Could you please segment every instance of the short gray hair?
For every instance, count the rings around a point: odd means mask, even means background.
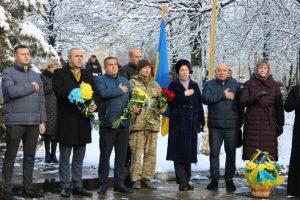
[[[77,49],[82,51],[80,48],[76,47],[75,48],[71,48],[68,52],[68,58],[70,58],[72,53],[72,51],[76,50]]]

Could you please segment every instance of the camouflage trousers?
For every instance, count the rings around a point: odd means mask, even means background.
[[[132,155],[131,156],[131,164],[130,173],[132,182],[137,181],[143,179],[150,180],[153,178],[155,171],[156,163],[156,159],[157,137],[157,133],[159,132],[149,131],[133,131],[130,135],[129,143],[131,150]],[[143,163],[142,160],[142,154],[143,156]]]

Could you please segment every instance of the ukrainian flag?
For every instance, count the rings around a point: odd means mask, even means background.
[[[158,50],[156,58],[155,78],[155,79],[160,85],[162,87],[168,88],[169,84],[169,69],[168,60],[167,47],[167,43],[165,26],[165,22],[163,19],[161,22],[160,37],[159,41]],[[165,136],[169,131],[169,122],[168,113],[169,115],[168,109],[166,112],[162,114],[162,123],[161,132],[162,136]]]

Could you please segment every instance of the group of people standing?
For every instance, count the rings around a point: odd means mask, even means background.
[[[61,184],[61,197],[76,195],[91,197],[92,193],[86,190],[82,184],[82,166],[87,144],[91,142],[91,123],[89,118],[82,115],[75,105],[68,100],[69,93],[83,82],[92,85],[94,103],[89,108],[91,112],[97,111],[101,122],[99,132],[100,157],[98,170],[99,184],[98,194],[106,195],[108,187],[109,161],[113,147],[115,151],[114,172],[114,191],[131,194],[132,190],[124,185],[126,161],[130,160],[130,176],[133,189],[156,189],[151,182],[155,172],[157,140],[160,124],[160,114],[166,110],[167,105],[160,107],[158,102],[162,89],[153,78],[149,61],[141,59],[142,52],[136,48],[129,51],[129,64],[120,68],[116,57],[107,57],[104,61],[105,74],[94,77],[91,72],[83,68],[83,51],[78,48],[71,49],[68,54],[68,61],[63,68],[58,69],[59,63],[51,59],[46,63],[45,70],[39,75],[31,70],[29,47],[19,44],[14,50],[15,62],[13,66],[3,71],[2,87],[4,98],[4,117],[7,128],[7,145],[3,163],[2,180],[3,187],[2,198],[6,200],[12,199],[12,179],[14,162],[20,142],[22,139],[24,152],[23,169],[23,197],[40,198],[44,195],[32,189],[32,176],[36,147],[39,134],[43,135],[46,151],[45,162],[59,162],[59,176]],[[235,191],[236,187],[233,181],[235,170],[236,148],[239,147],[240,133],[243,126],[243,159],[248,160],[257,149],[268,151],[277,161],[277,137],[282,134],[284,122],[283,102],[278,84],[273,80],[268,62],[264,60],[258,62],[250,79],[242,87],[237,81],[229,76],[229,67],[223,63],[216,65],[215,78],[204,83],[202,95],[197,83],[191,80],[192,66],[188,60],[182,59],[175,64],[176,78],[171,82],[168,89],[174,93],[175,97],[169,104],[169,113],[170,125],[166,160],[173,160],[177,184],[180,191],[194,190],[194,186],[190,183],[191,173],[191,163],[197,163],[197,133],[202,131],[205,124],[203,104],[208,105],[208,119],[210,154],[210,169],[211,181],[206,188],[210,190],[217,190],[220,177],[220,165],[219,156],[223,140],[226,154],[225,172],[224,176],[227,191]],[[111,125],[121,117],[127,105],[134,87],[142,89],[151,101],[150,107],[133,106],[131,119],[123,120],[120,126],[116,128]],[[300,179],[296,176],[299,163],[297,159],[299,147],[296,131],[299,127],[295,126],[287,194],[299,196],[296,186]],[[285,109],[289,111],[296,110],[296,120],[298,120],[299,98],[299,87],[294,87],[285,104]],[[56,142],[59,143],[60,158],[55,157]],[[91,56],[92,69],[96,71],[95,59]],[[72,162],[70,167],[70,157],[73,152]]]

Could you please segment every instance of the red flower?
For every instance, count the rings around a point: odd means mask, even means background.
[[[169,90],[166,88],[162,88],[162,95],[166,97],[169,102],[173,101],[174,97],[175,97],[175,93],[174,92]]]

